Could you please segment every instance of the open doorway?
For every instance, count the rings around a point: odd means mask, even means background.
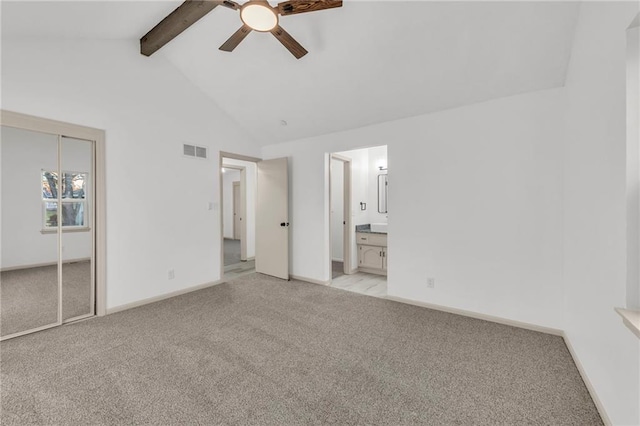
[[[289,199],[288,158],[278,158],[266,160],[242,155],[220,152],[219,164],[220,176],[220,200],[221,212],[220,216],[221,242],[220,260],[222,267],[221,279],[227,281],[236,277],[256,272],[285,280],[289,280]],[[239,188],[239,209],[236,203],[235,213],[240,212],[240,217],[233,219],[233,192],[234,182]],[[240,249],[240,263],[232,263],[233,255],[237,260],[237,248],[231,246],[239,239]],[[240,180],[230,174],[230,178],[225,181],[226,170],[237,170],[240,174]],[[225,241],[229,255],[225,265]],[[234,227],[239,229],[239,235],[233,232]]]
[[[243,260],[241,254],[241,246],[242,236],[241,230],[243,215],[241,208],[242,201],[241,192],[241,175],[243,168],[227,165],[222,168],[223,184],[223,263],[225,267],[231,265],[238,264]]]
[[[374,147],[333,153],[329,155],[329,172],[328,176],[330,224],[329,229],[329,250],[331,286],[372,296],[383,297],[387,294],[388,249],[387,236],[388,209],[387,204],[388,179],[387,172],[387,146]]]
[[[351,188],[350,182],[351,172],[351,159],[337,154],[330,155],[330,209],[331,261],[331,278],[335,279],[343,275],[352,273],[350,250],[351,244],[351,236],[348,231],[351,227],[351,216],[350,212]]]
[[[222,241],[221,253],[223,269],[223,279],[228,280],[236,277],[255,272],[255,231],[256,209],[257,169],[256,163],[260,159],[231,154],[221,153],[220,160],[221,182],[221,197]]]

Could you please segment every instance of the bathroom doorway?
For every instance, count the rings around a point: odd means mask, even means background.
[[[331,286],[372,296],[383,297],[387,294],[388,249],[387,240],[388,205],[387,146],[373,147],[328,154],[329,222],[329,269]]]
[[[337,154],[330,155],[330,168],[329,173],[330,187],[330,226],[331,280],[343,275],[352,273],[351,256],[351,236],[349,231],[351,228],[351,216],[350,212],[351,198],[351,159]]]

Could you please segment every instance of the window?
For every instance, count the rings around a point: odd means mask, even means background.
[[[62,227],[67,228],[86,228],[89,226],[88,221],[88,208],[86,194],[86,190],[88,183],[88,173],[80,172],[62,172],[62,194],[57,194],[60,187],[60,180],[57,172],[45,171],[43,169],[41,177],[43,216],[43,230],[51,230],[57,228],[58,224],[58,204],[60,195],[61,206],[60,210],[62,218]]]

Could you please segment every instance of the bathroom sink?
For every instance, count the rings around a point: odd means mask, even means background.
[[[370,226],[371,232],[382,233],[387,233],[387,223],[371,223]]]

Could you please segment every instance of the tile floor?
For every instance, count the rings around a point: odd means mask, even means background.
[[[224,266],[224,280],[228,281],[238,277],[253,273],[255,273],[255,260],[252,260]]]
[[[387,277],[385,276],[359,272],[358,273],[347,275],[342,275],[332,280],[331,287],[337,288],[349,291],[372,296],[381,298],[385,298],[387,294]]]

